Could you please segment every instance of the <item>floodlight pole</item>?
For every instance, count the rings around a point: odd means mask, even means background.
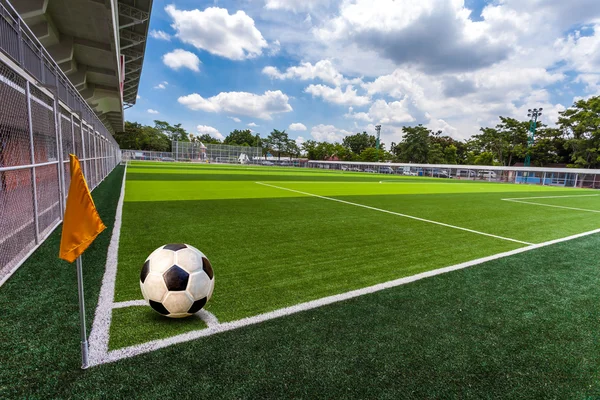
[[[380,141],[380,137],[381,125],[376,125],[375,128],[377,133],[376,136],[376,142],[377,158],[379,162],[379,157]]]
[[[526,157],[524,163],[524,167],[529,167],[531,162],[531,157],[530,155],[532,146],[534,145],[535,134],[537,125],[537,121],[538,117],[542,115],[543,108],[535,109],[528,109],[528,117],[531,117],[530,122],[528,141],[528,148]]]

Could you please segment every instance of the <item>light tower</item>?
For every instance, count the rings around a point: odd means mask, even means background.
[[[377,133],[376,138],[376,147],[377,151],[379,151],[380,145],[380,137],[381,125],[376,125],[375,128]]]
[[[535,133],[537,125],[537,121],[538,117],[542,115],[543,108],[528,109],[528,113],[527,116],[530,117],[530,123],[528,141],[528,148],[526,157],[524,163],[524,167],[529,167],[531,162],[530,155],[530,151],[532,146],[534,145]]]

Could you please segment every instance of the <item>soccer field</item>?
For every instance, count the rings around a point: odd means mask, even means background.
[[[57,229],[0,289],[0,398],[166,398],[177,392],[181,398],[331,398],[594,398],[600,395],[600,353],[598,349],[600,282],[599,235],[598,200],[592,191],[412,178],[384,177],[399,183],[379,183],[381,176],[326,171],[163,164],[133,164],[128,167],[122,215],[118,206],[125,168],[115,169],[92,195],[107,228],[84,255],[84,279],[92,368],[80,371],[79,320],[74,266],[56,258],[61,233]],[[155,247],[171,241],[185,241],[198,246],[209,256],[215,269],[216,289],[202,318],[170,319],[156,314],[141,299],[138,280],[142,262]],[[120,238],[119,252],[115,252],[115,236]]]
[[[600,224],[600,198],[597,193],[587,190],[413,177],[403,177],[336,171],[247,166],[203,165],[156,163],[131,163],[127,170],[111,325],[108,347],[114,359],[149,350],[143,345],[151,340],[156,348],[169,344],[173,335],[205,329],[207,325],[243,321],[259,316],[274,317],[273,311],[293,312],[295,306],[394,280],[536,245],[597,229]],[[214,265],[216,283],[214,296],[205,308],[209,318],[195,318],[178,321],[163,318],[144,305],[139,287],[139,274],[144,260],[156,248],[167,243],[188,243],[202,250]],[[179,337],[180,342],[197,336]]]

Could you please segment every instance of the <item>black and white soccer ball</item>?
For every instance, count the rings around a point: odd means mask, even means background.
[[[168,244],[158,248],[148,256],[142,268],[140,276],[140,286],[144,298],[155,311],[168,317],[175,318],[187,317],[201,310],[212,296],[215,281],[213,269],[207,257],[199,250],[192,246],[185,244]]]

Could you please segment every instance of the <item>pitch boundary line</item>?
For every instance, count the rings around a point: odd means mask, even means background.
[[[473,260],[451,266],[441,268],[359,289],[306,302],[250,317],[230,322],[213,324],[205,329],[192,331],[167,338],[152,341],[107,352],[104,357],[94,359],[92,366],[108,363],[150,352],[173,345],[237,329],[328,305],[414,282],[423,279],[474,266],[490,261],[499,259],[555,244],[599,233],[600,229],[596,229],[578,234],[520,248],[513,250]]]
[[[117,205],[114,224],[110,242],[107,254],[106,269],[103,277],[100,292],[91,330],[88,340],[89,346],[89,366],[97,365],[105,356],[108,351],[109,334],[111,323],[117,271],[119,242],[122,220],[122,214],[125,192],[127,169],[128,165],[126,162],[124,171],[120,196]]]
[[[591,212],[596,213],[600,213],[600,210],[585,209],[583,208],[564,206],[557,205],[547,204],[531,201],[528,199],[545,199],[568,198],[589,197],[593,197],[600,196],[600,194],[587,194],[583,195],[578,195],[556,196],[527,197],[521,198],[505,198],[500,200],[504,201],[532,205],[543,206],[548,207],[565,209],[577,211]]]
[[[530,202],[518,200],[507,199],[503,199],[501,200],[517,203],[532,205],[542,206],[572,210],[581,211],[587,212],[600,213],[600,210],[595,210],[572,207],[555,205],[544,204],[542,203]]]
[[[530,197],[510,198],[500,199],[503,200],[520,200],[537,199],[541,199],[562,198],[567,198],[588,197],[593,197],[600,196],[600,194],[582,194],[580,195],[570,195],[560,196],[562,195],[556,196],[544,196]]]
[[[389,214],[424,222],[473,233],[494,238],[526,245],[533,245],[533,243],[523,241],[487,233],[440,222],[391,211],[348,201],[325,196],[318,195],[310,193],[282,187],[261,182],[254,182],[256,183],[265,186],[297,193],[305,195],[346,204],[364,208]]]

